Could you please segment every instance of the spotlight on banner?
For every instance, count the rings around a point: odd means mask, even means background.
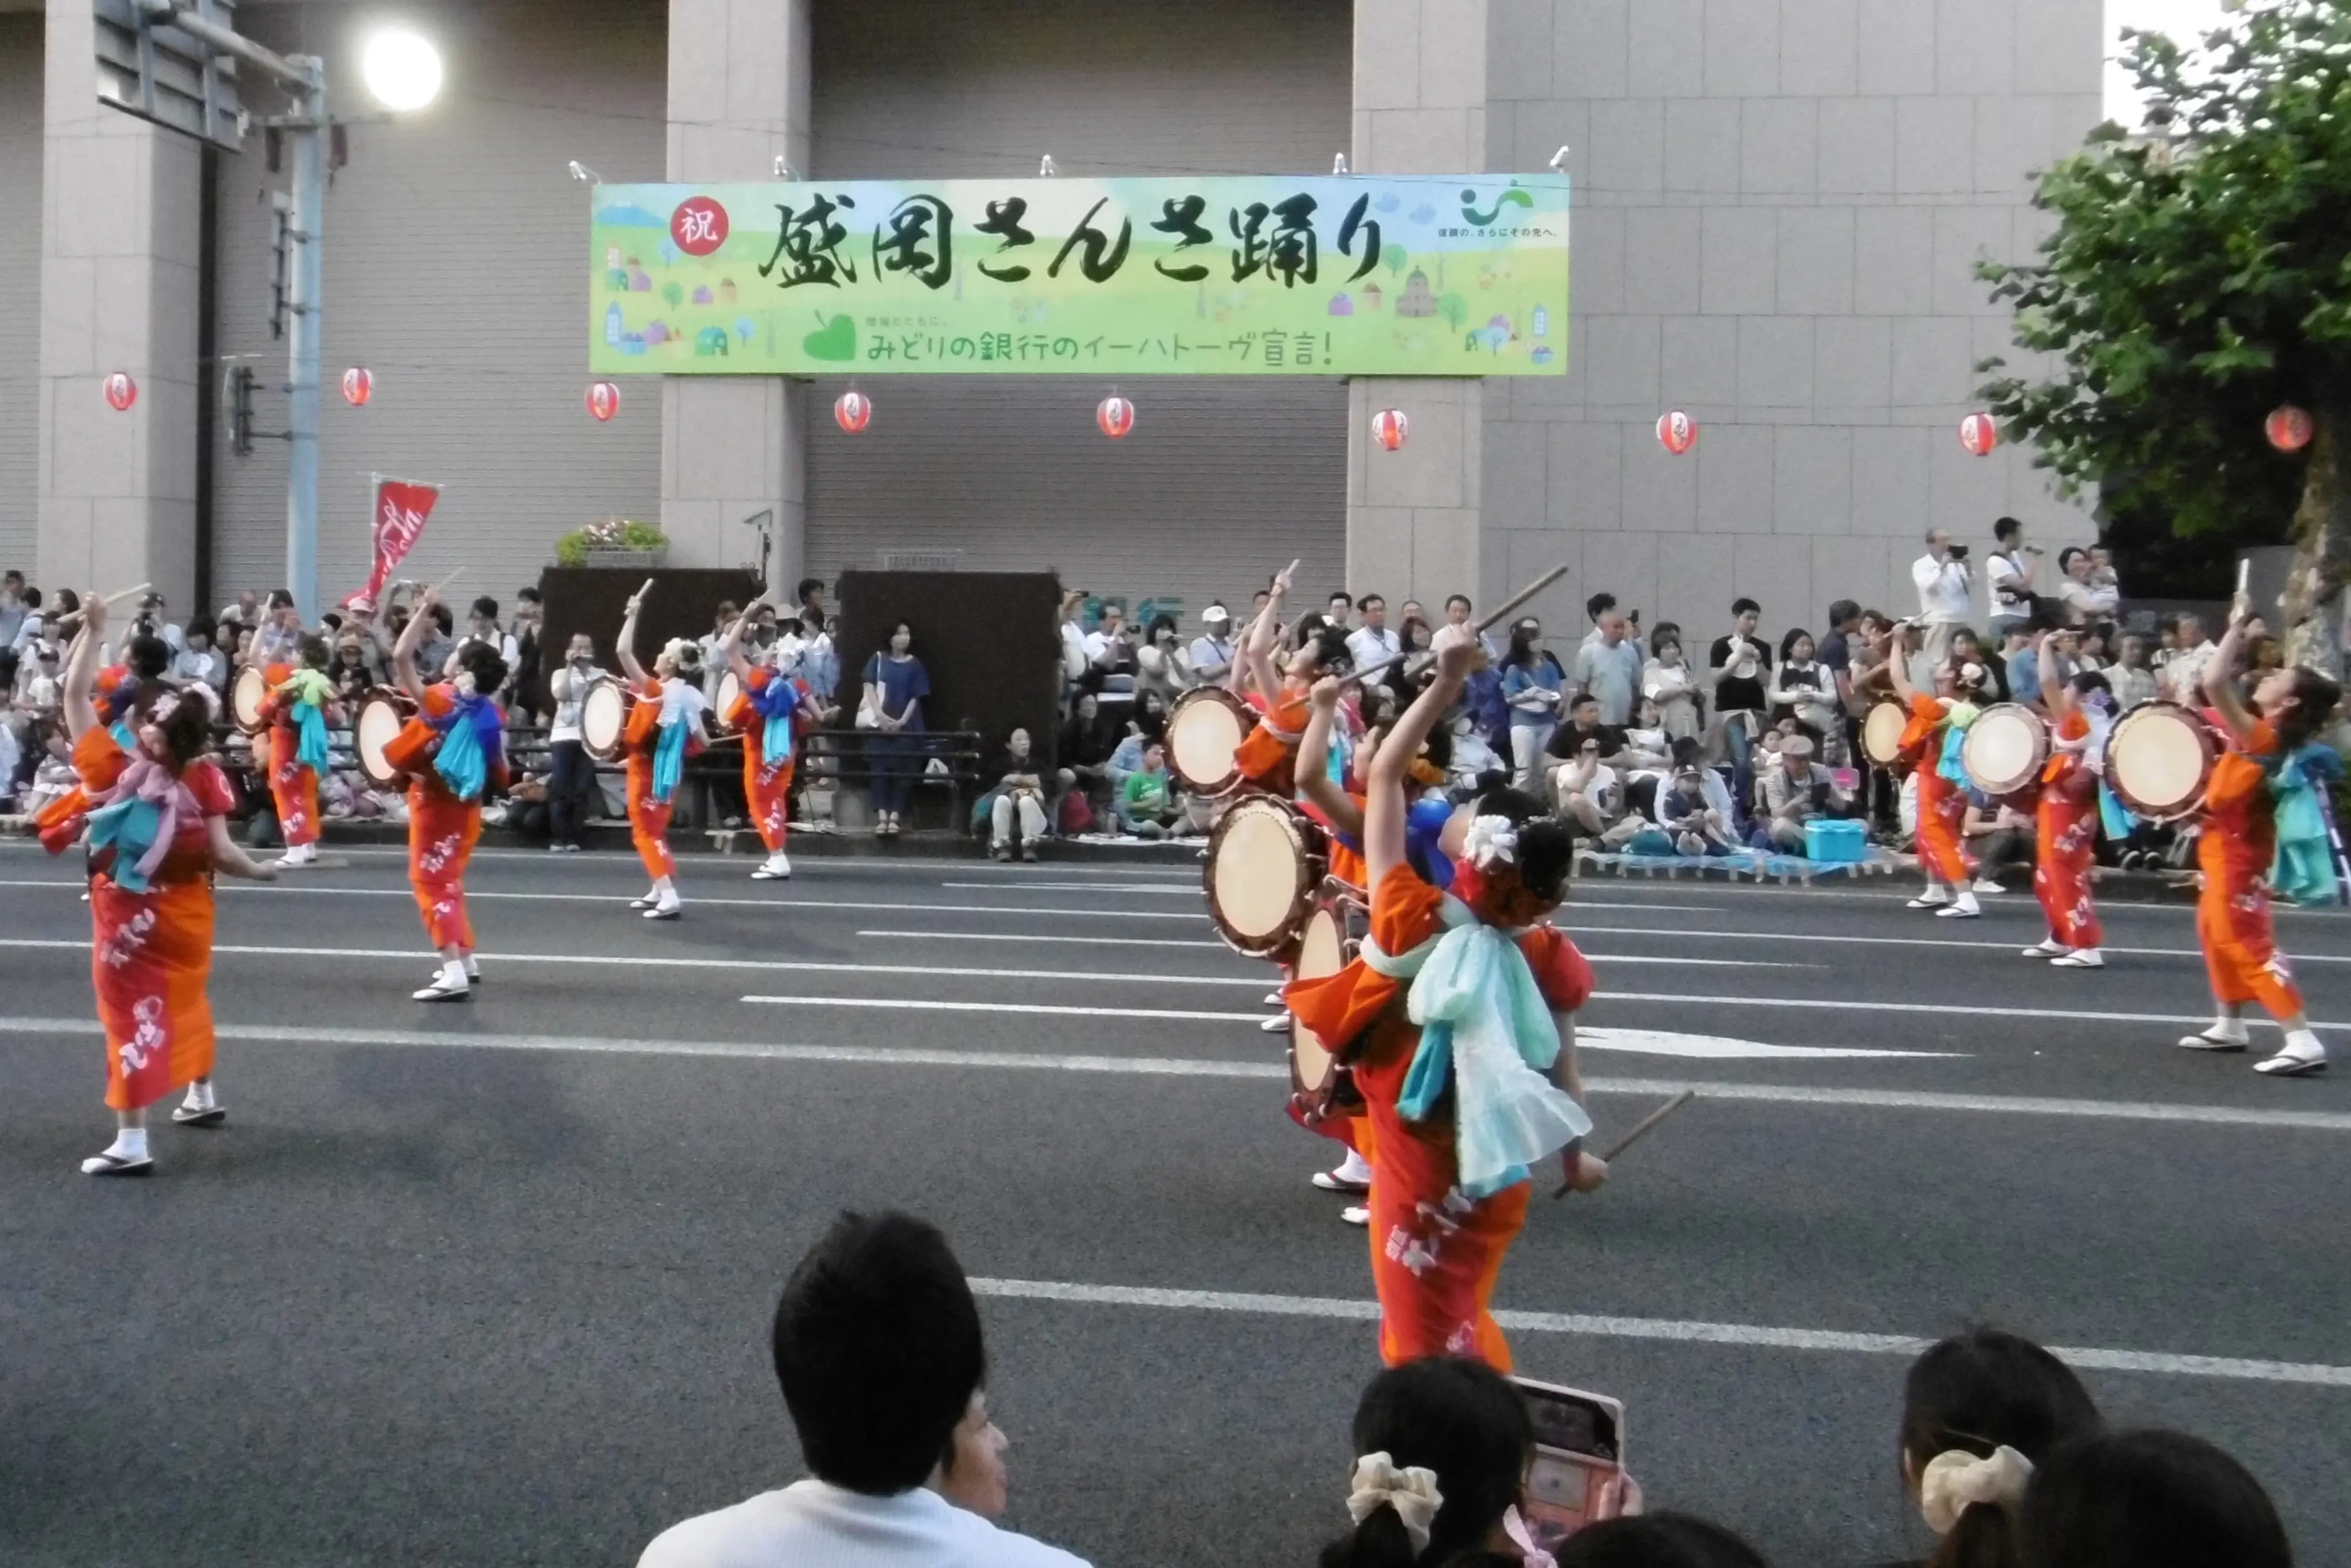
[[[103,394],[108,403],[117,412],[126,412],[137,402],[138,387],[134,379],[126,372],[115,372],[106,377],[102,384]]]
[[[1122,397],[1114,395],[1102,401],[1096,410],[1096,423],[1105,435],[1114,440],[1123,438],[1133,429],[1135,420],[1134,404]]]
[[[1662,415],[1656,427],[1656,438],[1666,450],[1676,455],[1685,455],[1694,446],[1698,435],[1698,426],[1686,413],[1677,410]]]
[[[2284,404],[2273,411],[2266,419],[2264,428],[2267,440],[2278,451],[2290,454],[2299,452],[2308,445],[2314,436],[2314,421],[2308,411],[2296,405]]]
[[[1974,413],[1963,418],[1959,427],[1959,438],[1963,448],[1970,455],[1980,457],[1990,455],[1999,444],[1999,434],[1996,422],[1988,413]]]
[[[346,370],[341,379],[341,393],[346,402],[355,407],[365,406],[372,395],[372,373],[361,366]]]
[[[1384,449],[1392,452],[1398,450],[1408,438],[1409,423],[1406,415],[1399,409],[1389,408],[1379,411],[1371,422],[1371,433],[1374,440]]]
[[[843,432],[852,435],[862,432],[870,422],[872,411],[871,400],[861,392],[852,390],[841,394],[833,404],[833,414],[837,423]]]
[[[601,381],[590,384],[585,395],[585,406],[590,414],[601,423],[609,423],[619,412],[622,392],[616,383]]]

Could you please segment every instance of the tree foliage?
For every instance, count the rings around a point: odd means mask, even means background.
[[[1990,408],[2012,433],[2032,441],[2067,494],[2098,486],[2110,515],[2158,514],[2179,535],[2217,534],[2244,544],[2279,540],[2305,488],[2305,464],[2268,446],[2262,421],[2281,402],[2313,408],[2323,432],[2310,462],[2327,461],[2351,434],[2351,8],[2335,0],[2259,0],[2193,49],[2158,34],[2126,30],[2124,62],[2148,100],[2147,134],[2131,138],[2110,123],[2042,176],[2034,204],[2056,220],[2032,262],[1979,266],[1995,298],[2012,302],[2017,346],[2047,358],[2047,376],[2011,375],[1997,358],[1981,364]],[[2304,505],[2296,541],[2310,553],[2311,507]]]

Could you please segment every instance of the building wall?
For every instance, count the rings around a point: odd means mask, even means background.
[[[35,12],[0,15],[0,209],[12,218],[0,227],[0,276],[12,279],[17,308],[0,319],[0,569],[33,570],[37,518],[41,225],[29,218],[41,212],[44,123],[44,16]]]
[[[357,126],[328,200],[319,552],[321,600],[331,601],[363,582],[368,570],[369,471],[443,483],[446,492],[411,561],[417,576],[434,579],[465,564],[458,592],[508,596],[551,560],[559,534],[605,516],[659,516],[661,402],[650,384],[631,383],[617,419],[601,425],[584,413],[587,190],[565,174],[573,159],[613,180],[661,178],[665,148],[666,33],[664,8],[619,0],[432,0],[402,13],[439,40],[450,74],[441,100],[401,123]],[[286,181],[267,173],[257,131],[242,157],[225,160],[219,187],[217,350],[252,356],[265,388],[285,382],[285,343],[269,336],[271,192]],[[215,594],[275,586],[284,573],[284,444],[264,441],[250,459],[218,454],[215,470]],[[275,47],[325,55],[345,113],[365,113],[354,54],[367,14],[358,7],[247,3],[239,26]],[[374,399],[362,410],[346,406],[334,386],[352,364],[374,372]],[[283,429],[283,398],[265,390],[256,400],[259,429]],[[250,99],[268,93],[246,72]]]
[[[901,548],[962,549],[967,568],[1060,570],[1070,584],[1129,600],[1179,598],[1194,612],[1211,597],[1243,598],[1291,557],[1302,558],[1301,588],[1338,584],[1344,568],[1346,388],[1335,381],[1142,377],[1119,388],[1139,409],[1135,433],[1113,444],[1093,429],[1091,410],[1112,388],[1080,377],[1005,379],[869,377],[861,385],[877,405],[872,427],[854,439],[841,435],[825,411],[841,387],[820,381],[812,390],[808,451],[808,570],[826,577]],[[1347,0],[1208,0],[1185,6],[1105,6],[1075,0],[817,0],[812,11],[812,166],[822,177],[1033,176],[1049,152],[1061,174],[1324,172],[1349,143],[1352,19]]]
[[[2042,231],[2026,173],[2074,147],[2100,118],[2100,0],[1479,0],[1487,15],[1487,168],[1539,172],[1565,143],[1574,191],[1572,370],[1563,381],[1496,380],[1487,385],[1482,525],[1489,595],[1563,557],[1575,567],[1576,600],[1597,589],[1713,636],[1736,593],[1761,601],[1768,632],[1819,623],[1834,597],[1915,610],[1907,571],[1930,525],[1985,541],[1993,517],[2010,512],[2050,541],[2088,538],[2089,518],[2051,497],[2024,448],[1970,458],[1956,441],[1982,357],[2008,350],[2008,315],[1970,275],[1976,257],[2025,255]],[[1700,423],[1696,451],[1677,460],[1654,439],[1658,413],[1678,406]],[[1358,27],[1378,26],[1377,12],[1412,0],[1360,0]]]

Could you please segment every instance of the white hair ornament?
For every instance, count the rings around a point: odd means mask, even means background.
[[[1383,1451],[1359,1457],[1353,1474],[1347,1505],[1351,1518],[1359,1525],[1383,1506],[1395,1509],[1416,1554],[1427,1550],[1434,1518],[1443,1500],[1436,1484],[1436,1472],[1425,1467],[1395,1467],[1389,1453]]]
[[[1510,819],[1500,815],[1481,815],[1473,820],[1467,832],[1465,851],[1471,862],[1481,871],[1489,871],[1498,864],[1514,863],[1519,841],[1518,825]]]
[[[1946,1450],[1928,1461],[1919,1476],[1920,1511],[1927,1523],[1938,1535],[1949,1534],[1968,1507],[1981,1504],[2013,1511],[2021,1502],[2034,1469],[2030,1460],[2014,1448],[2002,1444],[1987,1458],[1961,1449]]]

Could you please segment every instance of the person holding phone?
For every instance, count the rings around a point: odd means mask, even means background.
[[[1967,546],[1952,543],[1948,531],[1936,528],[1926,534],[1927,553],[1912,564],[1911,573],[1921,608],[1915,622],[1924,634],[1913,652],[1930,666],[1949,658],[1954,634],[1970,622],[1971,614],[1971,589]],[[1914,681],[1924,681],[1914,670]]]

